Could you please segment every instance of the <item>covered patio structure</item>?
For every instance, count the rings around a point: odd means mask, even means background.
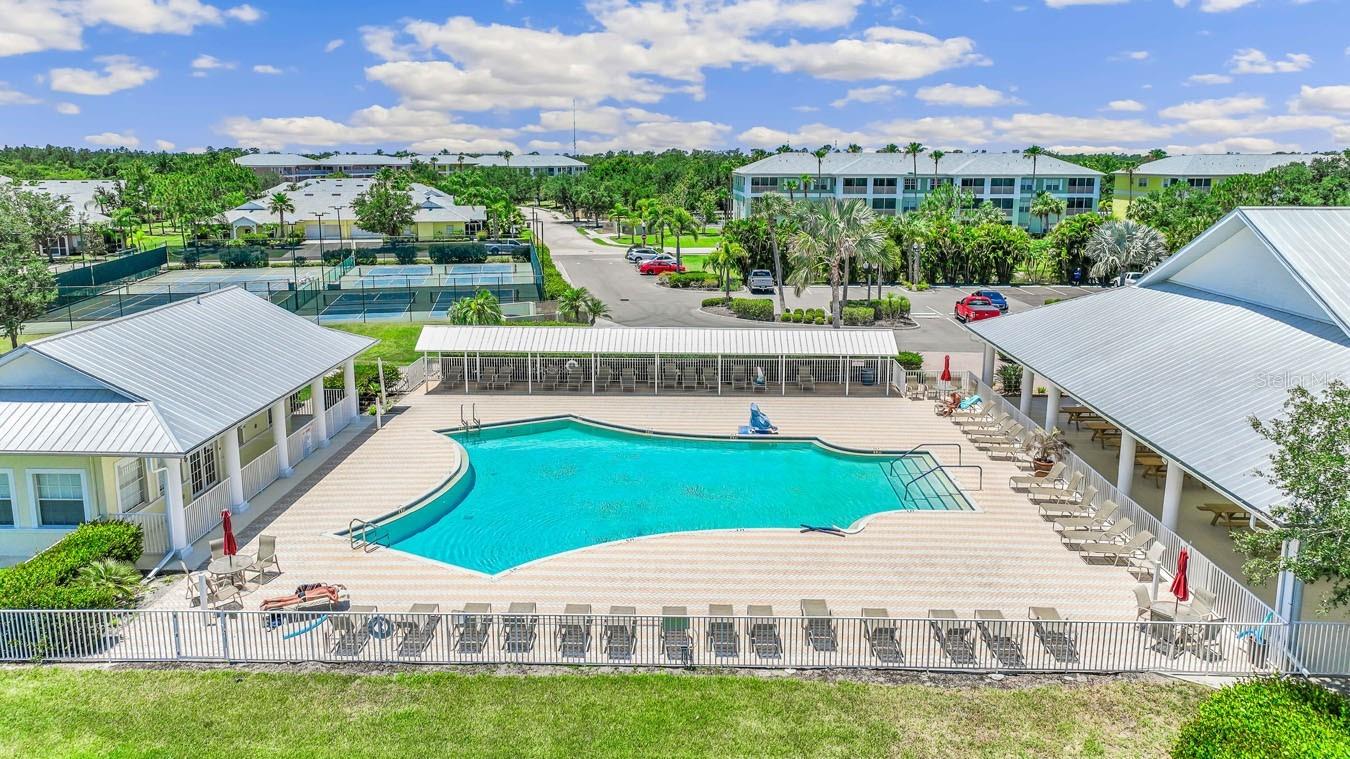
[[[438,379],[437,390],[470,393],[539,393],[721,395],[890,395],[898,343],[891,330],[746,329],[509,327],[448,326],[424,326],[415,349],[424,354],[429,376]]]

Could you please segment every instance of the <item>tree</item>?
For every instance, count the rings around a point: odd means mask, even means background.
[[[783,290],[782,265],[778,239],[779,227],[788,220],[792,213],[794,205],[792,201],[784,199],[782,195],[775,193],[768,193],[758,198],[752,209],[753,214],[764,219],[766,223],[772,249],[775,281],[775,287],[778,297],[779,314],[785,311],[785,296]]]
[[[1087,245],[1097,230],[1108,219],[1102,214],[1093,212],[1074,215],[1063,220],[1044,239],[1050,243],[1050,249],[1054,251],[1057,264],[1057,275],[1061,280],[1066,279],[1070,269],[1078,265],[1079,261],[1084,258]]]
[[[624,204],[619,203],[614,205],[609,214],[611,218],[616,223],[616,231],[619,236],[622,236],[623,230],[623,222],[630,217],[631,212]]]
[[[737,243],[724,238],[707,258],[706,262],[720,278],[724,291],[724,297],[730,301],[730,273],[737,268],[738,263],[746,258],[746,251]]]
[[[818,168],[816,177],[815,188],[818,194],[822,188],[823,163],[823,159],[832,152],[832,145],[823,145],[811,154],[816,158]]]
[[[501,325],[504,321],[499,301],[494,294],[486,290],[481,290],[473,296],[456,301],[449,311],[449,317],[453,323],[465,325]]]
[[[279,192],[274,194],[269,198],[268,205],[268,209],[269,213],[277,215],[279,219],[279,233],[280,237],[285,238],[286,234],[285,229],[285,214],[295,212],[295,207],[289,196],[283,192]]]
[[[1000,283],[1009,283],[1017,264],[1025,259],[1030,249],[1031,239],[1028,233],[1021,227],[1001,222],[982,223],[973,227],[971,235],[971,245],[975,254],[972,281],[988,282],[990,270]]]
[[[111,222],[114,228],[119,232],[120,247],[128,247],[128,242],[131,230],[135,229],[140,223],[132,208],[125,207],[114,209],[111,215]]]
[[[1031,189],[1033,196],[1036,192],[1036,183],[1038,159],[1048,153],[1044,148],[1037,145],[1031,145],[1022,151],[1023,158],[1030,158],[1032,162]]]
[[[889,143],[878,150],[879,153],[888,153],[893,154],[901,152],[901,148],[895,143]]]
[[[917,183],[918,177],[917,160],[918,156],[926,150],[925,146],[918,142],[911,142],[904,147],[902,152],[912,158],[912,172],[914,176],[913,179],[917,193]],[[902,185],[902,209],[904,205],[905,190]]]
[[[1062,216],[1066,211],[1066,204],[1064,200],[1056,197],[1047,192],[1042,191],[1032,199],[1029,210],[1032,215],[1041,219],[1041,230],[1042,234],[1050,232],[1049,219],[1053,216]]]
[[[682,262],[681,236],[686,232],[692,232],[696,230],[696,222],[693,216],[684,208],[676,207],[669,207],[664,222],[675,236],[677,264]]]
[[[363,229],[390,237],[402,235],[409,226],[413,224],[417,208],[410,194],[406,189],[399,187],[396,180],[377,177],[365,191],[359,194],[353,199],[352,206],[355,213],[355,224]]]
[[[1093,263],[1088,275],[1097,278],[1110,278],[1123,271],[1139,270],[1144,271],[1152,268],[1167,255],[1167,246],[1161,234],[1151,227],[1129,220],[1113,220],[1099,226],[1089,241],[1084,252]]]
[[[604,318],[610,316],[610,308],[597,296],[588,292],[585,298],[583,306],[583,310],[587,314],[589,322],[593,325],[597,318]]]
[[[585,309],[589,292],[586,288],[573,286],[568,288],[561,293],[557,300],[557,309],[560,314],[572,321],[580,322],[582,313]]]
[[[846,147],[846,152],[852,154],[857,154],[863,152],[863,149],[861,145],[855,143],[851,143]]]
[[[1270,469],[1257,473],[1281,491],[1286,499],[1272,507],[1270,515],[1282,525],[1271,529],[1233,535],[1238,549],[1249,556],[1243,570],[1250,580],[1259,584],[1286,570],[1305,583],[1329,582],[1331,591],[1323,597],[1321,611],[1350,604],[1350,387],[1338,378],[1328,383],[1319,396],[1301,385],[1290,390],[1283,417],[1264,421],[1253,417],[1249,420],[1254,430],[1277,447],[1270,457]],[[1292,557],[1280,551],[1285,541],[1297,541],[1299,551]]]
[[[73,208],[67,196],[56,196],[38,192],[32,193],[20,192],[19,206],[27,218],[27,223],[36,251],[40,254],[47,251],[49,261],[58,240],[70,231],[73,221]]]
[[[884,237],[876,222],[875,212],[862,201],[855,200],[844,202],[830,200],[824,203],[812,204],[801,216],[800,229],[793,234],[790,244],[790,254],[795,265],[789,280],[799,294],[810,284],[818,273],[825,272],[830,283],[832,322],[835,329],[840,328],[842,319],[842,304],[840,300],[840,285],[844,262],[854,256],[870,258],[874,253],[873,249],[884,246]]]
[[[47,264],[35,248],[34,235],[24,205],[32,193],[17,192],[9,185],[0,185],[0,324],[10,341],[11,348],[17,348],[24,322],[41,315],[56,296],[55,279]]]

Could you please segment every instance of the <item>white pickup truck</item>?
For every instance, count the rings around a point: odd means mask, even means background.
[[[772,292],[775,288],[775,282],[771,272],[761,269],[751,270],[747,278],[747,288],[751,293],[758,292]]]

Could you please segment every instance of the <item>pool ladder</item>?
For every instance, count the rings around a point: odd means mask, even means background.
[[[907,498],[910,486],[936,472],[952,469],[968,468],[975,469],[979,475],[978,483],[975,490],[982,490],[983,472],[982,466],[978,465],[965,465],[961,464],[953,465],[948,465],[938,464],[914,477],[905,483],[901,496],[902,501]]]
[[[481,421],[476,414],[476,403],[470,404],[470,411],[468,416],[465,415],[465,404],[460,404],[460,414],[461,428],[466,432],[477,432],[481,433],[482,425]]]
[[[381,545],[371,539],[370,532],[379,528],[375,525],[359,518],[353,518],[349,523],[348,537],[350,546],[352,550],[360,549],[368,553],[378,549]]]

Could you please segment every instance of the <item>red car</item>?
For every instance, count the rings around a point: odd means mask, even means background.
[[[955,318],[962,322],[977,321],[999,316],[1001,312],[999,308],[993,304],[989,298],[977,295],[968,295],[955,303]]]
[[[655,258],[640,264],[639,269],[640,274],[649,275],[657,275],[668,272],[682,273],[686,271],[686,266],[678,263],[672,258],[665,257],[663,258]]]

